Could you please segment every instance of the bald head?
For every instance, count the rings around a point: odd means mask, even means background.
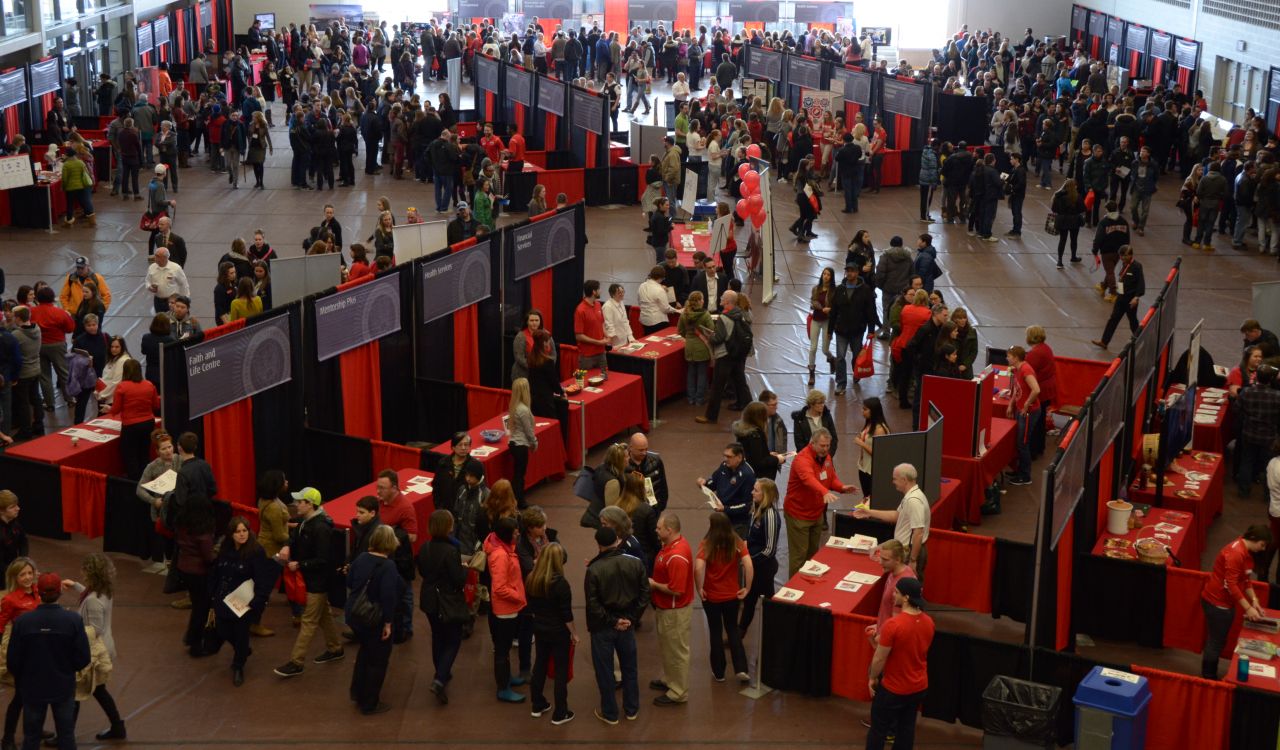
[[[737,304],[738,294],[732,290],[726,290],[721,297],[721,306],[722,310],[728,310],[736,308]]]
[[[632,435],[628,442],[628,449],[629,457],[633,463],[638,463],[642,462],[649,451],[649,443],[646,435],[642,433],[638,432]]]

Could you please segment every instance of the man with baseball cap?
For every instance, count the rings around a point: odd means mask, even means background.
[[[458,201],[456,218],[450,221],[447,227],[447,240],[450,246],[475,236],[478,223],[473,217],[469,204],[465,201]]]
[[[322,508],[322,494],[314,487],[306,487],[292,494],[298,524],[291,532],[289,545],[281,550],[281,556],[288,560],[287,567],[289,571],[301,572],[307,590],[305,607],[301,619],[300,630],[292,650],[290,661],[273,671],[280,677],[291,677],[303,674],[308,649],[317,629],[323,631],[327,649],[313,661],[318,664],[336,662],[345,657],[339,631],[332,616],[328,594],[338,566],[344,561],[343,550],[331,549],[333,523]]]
[[[66,750],[75,748],[76,703],[75,699],[76,673],[90,664],[90,648],[83,620],[79,614],[65,609],[57,603],[63,589],[63,581],[56,573],[45,573],[38,577],[37,590],[42,604],[14,622],[7,653],[7,669],[14,677],[22,702],[24,729],[23,750],[34,750],[40,747],[46,711],[52,710],[59,748]]]
[[[78,310],[83,298],[83,284],[92,281],[97,286],[97,293],[105,308],[110,308],[112,296],[104,276],[93,271],[86,257],[81,256],[76,258],[73,271],[66,277],[59,296],[59,300],[63,309],[73,314]]]
[[[882,626],[878,634],[878,644],[868,672],[869,689],[872,694],[871,725],[866,741],[866,750],[879,750],[884,747],[889,736],[894,736],[894,748],[911,748],[913,743],[916,717],[928,688],[927,656],[935,631],[934,621],[920,609],[923,604],[921,583],[917,579],[904,577],[897,580],[893,593],[894,605],[902,610]]]

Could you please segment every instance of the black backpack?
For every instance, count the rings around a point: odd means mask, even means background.
[[[732,325],[724,344],[727,355],[736,358],[745,358],[752,353],[754,342],[753,333],[749,323],[741,318],[735,318],[731,320]]]

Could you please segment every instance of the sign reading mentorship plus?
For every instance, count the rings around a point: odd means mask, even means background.
[[[489,242],[483,241],[474,246],[421,266],[422,302],[422,323],[429,323],[456,311],[489,298],[491,294]]]
[[[402,329],[398,274],[392,274],[319,299],[315,303],[317,346],[317,360],[323,361]]]
[[[291,380],[290,314],[286,313],[207,342],[183,349],[188,385],[189,418],[193,419]]]
[[[520,280],[565,261],[573,258],[576,246],[574,215],[569,211],[547,219],[531,223],[512,231],[511,238],[514,249],[514,280]]]

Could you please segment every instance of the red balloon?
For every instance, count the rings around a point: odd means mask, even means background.
[[[758,187],[760,176],[758,172],[754,170],[749,170],[742,177],[743,183],[750,185],[754,189]]]
[[[760,229],[766,221],[767,215],[764,211],[760,211],[752,215],[751,222],[756,229]]]
[[[749,172],[753,171],[749,162],[743,162],[739,167],[737,171],[738,176],[740,180],[745,179],[745,175]]]
[[[736,213],[741,219],[746,220],[751,213],[747,199],[741,199],[737,201],[736,208]]]
[[[747,146],[746,150],[746,154],[748,157],[757,159],[761,157],[761,149],[759,145],[754,143]]]
[[[764,205],[763,198],[759,193],[753,193],[747,200],[747,204],[751,214],[761,213]]]
[[[744,182],[739,185],[740,193],[744,198],[752,196],[758,192],[758,186],[754,186]]]

